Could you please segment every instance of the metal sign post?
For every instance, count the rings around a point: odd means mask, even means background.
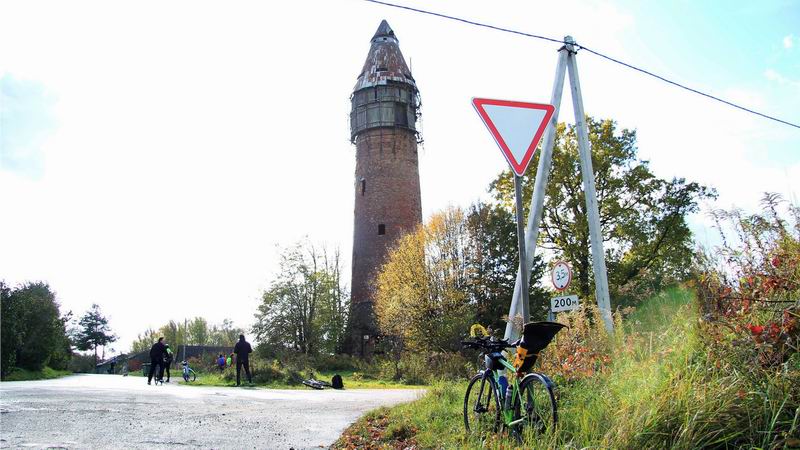
[[[518,313],[509,316],[510,323],[518,314],[522,317],[524,323],[530,318],[529,310],[528,278],[530,263],[526,255],[525,234],[523,223],[524,218],[522,198],[522,187],[521,180],[534,153],[542,135],[548,128],[554,109],[553,105],[514,101],[480,98],[473,98],[472,103],[480,117],[494,138],[498,146],[512,169],[515,185],[516,217],[519,251],[519,266],[518,273],[522,278],[521,289],[515,292],[513,305],[520,305],[512,309]]]
[[[555,142],[556,128],[566,73],[569,70],[569,75],[581,161],[581,169],[589,219],[591,245],[596,298],[607,330],[613,330],[613,320],[611,314],[608,286],[597,202],[595,190],[590,148],[577,69],[575,41],[571,36],[565,36],[565,42],[569,43],[560,49],[558,59],[550,104],[554,106],[554,112],[550,118],[550,125],[546,130],[538,167],[526,230],[525,240],[527,244],[525,253],[526,257],[525,274],[518,273],[509,313],[509,319],[522,313],[522,307],[518,299],[521,297],[524,277],[526,289],[535,253],[542,213],[546,187],[552,163],[552,152]],[[504,338],[513,339],[519,337],[521,331],[515,328],[512,321],[508,321]]]
[[[522,189],[521,176],[514,174],[515,187],[516,217],[519,251],[519,270],[522,288],[520,296],[522,308],[521,313],[524,323],[528,322],[530,317],[529,312],[529,288],[528,275],[530,272],[526,263],[527,259],[525,250],[525,236],[523,224],[524,217],[522,197]]]

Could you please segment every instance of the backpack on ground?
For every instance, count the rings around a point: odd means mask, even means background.
[[[344,388],[342,378],[339,374],[335,374],[332,378],[331,382],[331,386],[335,389],[342,389]]]

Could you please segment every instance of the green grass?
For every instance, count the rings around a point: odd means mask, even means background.
[[[343,371],[321,371],[315,372],[315,379],[329,382],[334,374],[338,374],[342,376],[343,382],[345,389],[413,389],[422,388],[425,386],[403,384],[403,383],[384,380],[374,379],[350,370]],[[196,381],[184,384],[198,386],[210,386],[235,387],[235,369],[225,369],[233,372],[233,379],[228,379],[218,372],[198,372]],[[311,389],[299,382],[289,382],[285,380],[276,380],[265,383],[254,383],[246,386],[274,389]],[[174,376],[172,378],[178,379],[180,383],[184,383],[179,372],[178,377]],[[243,384],[245,378],[242,372]]]
[[[2,381],[28,381],[50,379],[63,377],[72,374],[71,372],[62,370],[57,370],[46,367],[39,371],[31,371],[20,368],[13,368],[11,371]]]
[[[607,370],[592,377],[570,382],[558,381],[559,424],[556,429],[539,436],[528,435],[522,445],[499,433],[484,439],[466,435],[462,418],[463,398],[467,383],[440,383],[430,388],[424,397],[414,402],[371,412],[347,430],[334,448],[386,449],[413,444],[418,448],[487,448],[491,449],[524,448],[693,448],[723,447],[800,448],[800,377],[797,373],[782,374],[754,381],[734,371],[716,370],[716,361],[708,361],[696,329],[697,317],[692,305],[693,294],[685,289],[670,289],[650,299],[627,320],[624,332],[616,333],[614,360]]]

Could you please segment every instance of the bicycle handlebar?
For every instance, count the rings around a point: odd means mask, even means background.
[[[482,338],[476,337],[474,341],[461,341],[462,347],[477,349],[483,349],[489,351],[500,351],[508,348],[512,348],[516,347],[518,343],[510,343],[506,340],[493,340],[489,337]]]

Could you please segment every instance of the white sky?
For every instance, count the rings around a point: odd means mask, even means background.
[[[7,1],[0,3],[0,276],[10,284],[45,279],[58,294],[63,309],[82,314],[93,301],[100,304],[121,339],[115,347],[123,351],[142,330],[185,317],[203,316],[213,323],[229,317],[239,326],[250,326],[259,296],[276,269],[278,245],[289,245],[304,236],[338,247],[349,260],[352,242],[354,149],[349,142],[349,96],[368,51],[371,36],[384,17],[394,29],[422,93],[424,146],[419,153],[424,216],[451,204],[468,206],[507,165],[470,103],[472,96],[536,102],[549,101],[558,46],[355,0],[279,2],[64,2]],[[800,97],[799,21],[787,20],[786,2],[769,2],[754,15],[743,1],[726,7],[751,21],[749,29],[711,20],[713,10],[686,16],[689,2],[675,2],[675,11],[652,10],[632,2],[544,2],[410,1],[406,4],[555,38],[570,34],[584,45],[731,100],[797,122]],[[585,108],[591,116],[616,119],[622,127],[638,129],[640,154],[660,177],[681,176],[719,189],[719,207],[755,208],[764,190],[796,196],[800,174],[800,131],[695,96],[585,53],[578,56]],[[697,33],[733,40],[755,30],[761,45],[746,48],[714,47]],[[572,122],[571,98],[565,93],[559,119]],[[700,241],[708,239],[702,214],[692,220]]]

